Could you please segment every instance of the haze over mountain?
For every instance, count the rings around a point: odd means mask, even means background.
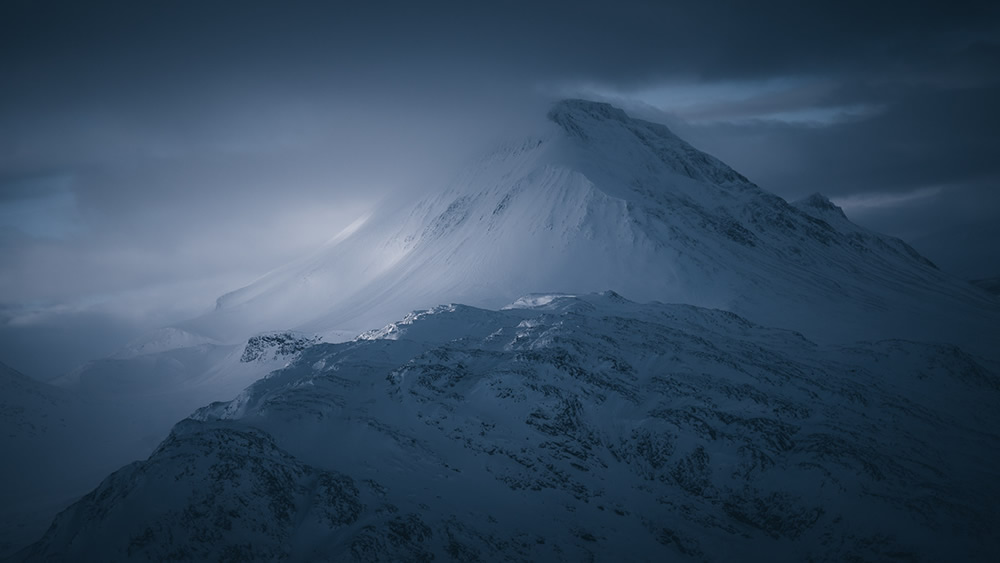
[[[994,413],[1000,391],[1000,2],[662,0],[469,2],[465,0],[168,2],[9,0],[0,8],[0,560],[333,560],[968,561],[995,563],[1000,525],[1000,421]]]
[[[601,291],[610,287],[635,300],[676,301],[728,309],[764,323],[804,331],[816,338],[844,341],[892,336],[952,341],[985,353],[996,343],[990,330],[1000,322],[996,303],[966,283],[942,272],[905,243],[852,224],[840,209],[818,194],[792,204],[761,189],[718,160],[690,146],[664,126],[632,118],[610,105],[579,100],[559,101],[529,135],[514,140],[467,166],[443,192],[401,209],[380,209],[356,223],[317,253],[272,272],[251,285],[220,297],[215,311],[181,327],[236,342],[259,330],[294,327],[310,332],[344,331],[349,334],[388,322],[412,309],[451,301],[496,308],[540,287],[569,293]]]
[[[995,348],[1000,305],[995,296],[942,272],[902,241],[861,228],[821,194],[789,204],[655,123],[635,119],[608,104],[566,99],[537,117],[531,129],[459,170],[452,182],[426,199],[379,208],[331,240],[324,248],[220,297],[214,312],[146,335],[118,353],[83,366],[43,393],[89,401],[107,411],[101,420],[140,420],[125,433],[81,432],[76,451],[62,449],[61,465],[88,454],[88,445],[110,441],[100,461],[117,465],[152,455],[117,472],[55,520],[44,538],[17,558],[252,558],[555,558],[724,559],[734,541],[744,553],[836,559],[902,554],[979,559],[997,547],[988,532],[997,518],[995,477],[998,425],[989,408],[1000,388]],[[36,522],[54,514],[53,506],[31,506],[30,493],[17,505]],[[53,482],[47,493],[64,498],[82,494],[80,483]],[[213,401],[181,424],[154,450],[171,424]],[[515,507],[537,508],[530,527]],[[27,449],[22,423],[10,438]],[[85,471],[78,481],[96,483],[100,475]],[[406,316],[408,311],[461,302]]]
[[[995,132],[1000,126],[1000,9],[994,2],[960,1],[947,3],[823,1],[804,3],[677,0],[596,2],[508,2],[503,5],[436,0],[416,4],[392,0],[348,5],[310,0],[288,3],[252,0],[238,7],[185,0],[162,3],[15,1],[0,4],[0,64],[5,76],[0,102],[0,359],[29,376],[48,381],[89,360],[112,353],[146,330],[173,324],[209,310],[217,297],[314,248],[385,198],[410,198],[416,179],[447,171],[504,127],[536,116],[538,106],[566,96],[604,100],[652,121],[666,123],[680,136],[789,202],[821,191],[859,225],[906,240],[945,271],[970,280],[1000,276],[1000,171]]]

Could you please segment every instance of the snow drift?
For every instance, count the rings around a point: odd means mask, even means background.
[[[799,330],[825,342],[894,337],[953,342],[986,353],[994,345],[990,333],[1000,322],[1000,306],[966,283],[946,275],[902,241],[858,227],[820,194],[792,204],[763,190],[720,161],[690,146],[662,125],[635,119],[606,104],[570,99],[556,104],[537,129],[468,165],[447,188],[416,204],[379,210],[320,251],[219,298],[216,310],[186,326],[192,331],[243,341],[249,332],[293,327],[320,334],[338,329],[352,333],[385,324],[413,309],[450,301],[495,308],[535,290],[586,293],[612,288],[633,300],[687,303],[730,310],[762,323]]]

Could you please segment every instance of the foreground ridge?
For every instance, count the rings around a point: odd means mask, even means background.
[[[421,311],[348,343],[308,345],[295,362],[252,385],[235,400],[209,405],[179,424],[148,460],[123,468],[57,518],[44,538],[21,555],[30,560],[51,558],[114,560],[206,559],[371,561],[378,560],[731,560],[736,553],[743,560],[984,560],[1000,548],[995,533],[1000,489],[995,474],[1000,437],[996,406],[1000,391],[997,369],[952,347],[893,340],[834,347],[816,345],[798,333],[762,327],[732,313],[684,305],[638,304],[610,292],[586,295],[532,295],[498,312],[455,304]]]

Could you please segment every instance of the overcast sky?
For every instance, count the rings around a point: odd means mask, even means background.
[[[313,248],[387,196],[434,183],[503,128],[538,114],[552,97],[579,96],[615,101],[631,111],[664,121],[696,146],[721,158],[761,186],[791,200],[819,191],[839,202],[856,222],[906,239],[945,269],[968,279],[1000,275],[1000,16],[996,2],[628,2],[213,2],[57,2],[6,0],[0,11],[0,359],[36,377],[50,378],[78,362],[109,353],[140,331],[210,309],[214,298]]]

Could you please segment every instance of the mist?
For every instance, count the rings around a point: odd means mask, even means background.
[[[668,125],[699,148],[722,159],[765,189],[791,200],[822,191],[865,226],[907,239],[943,268],[962,277],[990,277],[1000,272],[995,244],[1000,205],[995,187],[1000,175],[993,138],[1000,119],[995,103],[1000,57],[996,8],[980,3],[959,4],[944,13],[931,7],[885,4],[857,17],[854,3],[744,5],[740,3],[513,3],[488,7],[449,2],[422,4],[387,2],[348,7],[316,3],[171,4],[12,2],[0,9],[0,66],[5,76],[0,98],[0,329],[0,358],[36,378],[51,379],[83,361],[108,354],[145,330],[178,322],[212,308],[216,298],[313,249],[383,201],[412,197],[443,185],[463,161],[544,114],[549,103],[564,96],[605,99]],[[51,342],[67,353],[42,359]]]
[[[12,0],[0,3],[0,390],[0,560],[220,559],[538,560],[858,560],[880,559],[989,560],[997,551],[1000,376],[996,373],[1000,275],[1000,2],[816,1],[423,2]]]

